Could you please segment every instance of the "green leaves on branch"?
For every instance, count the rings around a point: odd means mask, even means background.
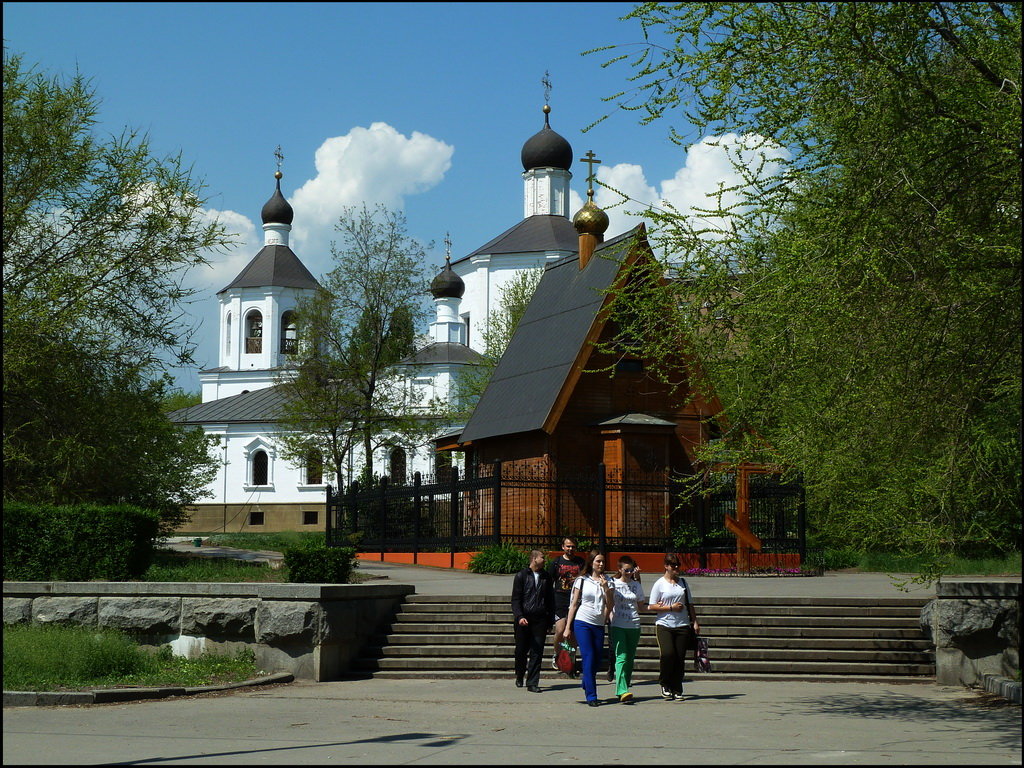
[[[671,120],[671,136],[684,144],[712,135],[739,147],[730,136],[783,149],[758,170],[749,154],[733,152],[733,165],[743,182],[730,196],[712,195],[704,212],[653,209],[647,214],[677,279],[639,301],[634,317],[667,316],[645,333],[641,322],[633,329],[654,359],[667,359],[666,323],[692,344],[707,383],[721,397],[726,415],[723,439],[703,449],[704,460],[764,460],[764,449],[805,477],[812,520],[838,545],[917,552],[1009,550],[1020,547],[1020,234],[1021,12],[1019,4],[937,3],[647,3],[632,12],[647,41],[629,56],[631,89],[612,100],[624,109],[641,109],[644,122]]]
[[[160,409],[167,385],[159,376],[171,360],[190,361],[192,331],[180,306],[194,292],[185,285],[187,271],[206,262],[206,253],[228,244],[222,227],[203,212],[199,185],[179,157],[153,158],[146,139],[129,130],[118,136],[103,137],[95,131],[98,100],[83,75],[64,80],[23,68],[21,58],[5,52],[3,102],[3,206],[4,498],[50,502],[132,503],[162,512],[167,527],[180,517],[180,505],[194,502],[213,469],[203,437],[169,425]]]

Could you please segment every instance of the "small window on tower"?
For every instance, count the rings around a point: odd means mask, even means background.
[[[263,319],[261,313],[257,311],[252,311],[246,317],[246,353],[251,354],[258,354],[262,352]]]
[[[470,345],[470,313],[466,313],[461,315],[464,325],[464,342],[466,346]]]

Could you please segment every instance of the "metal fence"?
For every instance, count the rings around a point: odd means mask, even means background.
[[[333,546],[349,545],[355,532],[360,550],[387,552],[466,552],[501,543],[544,549],[556,548],[561,536],[574,535],[582,547],[595,546],[607,551],[690,552],[702,555],[735,550],[736,539],[724,526],[725,515],[736,515],[736,477],[721,474],[699,499],[686,499],[682,484],[665,472],[641,474],[609,471],[605,467],[554,474],[546,467],[495,463],[478,467],[464,478],[454,468],[442,479],[415,474],[409,483],[392,483],[386,478],[365,489],[354,482],[341,494],[328,487],[327,512],[327,542]],[[805,521],[803,488],[798,484],[783,484],[775,477],[762,475],[749,478],[751,531],[763,540],[762,552],[805,554]]]

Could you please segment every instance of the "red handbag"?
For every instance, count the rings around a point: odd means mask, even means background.
[[[557,667],[560,672],[568,674],[572,673],[575,668],[575,662],[576,648],[567,643],[562,642],[556,654],[555,661]]]

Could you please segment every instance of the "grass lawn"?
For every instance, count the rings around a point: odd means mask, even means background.
[[[155,653],[141,647],[125,634],[112,630],[89,627],[54,625],[7,625],[3,631],[3,681],[5,690],[32,691],[84,690],[96,688],[122,686],[194,686],[239,682],[259,676],[252,651],[246,648],[232,655],[208,653],[194,659],[175,658],[166,646]]]

